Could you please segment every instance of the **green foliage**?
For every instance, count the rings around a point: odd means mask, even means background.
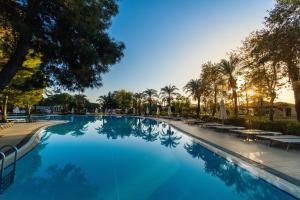
[[[38,103],[42,100],[43,96],[43,91],[42,89],[38,89],[36,90],[32,90],[24,92],[20,92],[16,94],[16,92],[12,100],[12,104],[21,108],[29,109],[32,106]]]
[[[298,0],[277,0],[278,3],[283,4],[295,4],[299,2]]]
[[[225,124],[229,124],[232,125],[245,127],[248,126],[247,120],[245,118],[239,117],[229,117],[229,118],[225,120]]]
[[[115,93],[112,93],[110,91],[107,95],[103,95],[98,97],[97,101],[98,101],[102,110],[105,111],[107,109],[114,109],[118,108],[118,104],[115,98]]]
[[[152,111],[153,101],[156,96],[156,98],[158,97],[157,90],[153,89],[146,89],[143,93],[145,98],[148,103],[148,107],[151,115]]]
[[[43,97],[43,89],[34,89],[32,90],[31,90],[23,92],[15,93],[13,98],[12,100],[12,104],[21,108],[25,108],[27,112],[28,117],[28,121],[31,122],[31,107],[41,101]]]
[[[167,99],[168,105],[171,106],[171,102],[173,98],[173,96],[177,95],[179,93],[175,92],[179,89],[174,85],[170,85],[168,86],[164,86],[166,87],[161,88],[161,90],[160,94]]]
[[[237,83],[238,75],[240,75],[239,70],[239,65],[240,61],[236,55],[232,54],[231,54],[228,60],[224,59],[222,59],[218,65],[218,68],[223,76],[225,77],[225,79],[228,83],[228,88],[231,89],[232,89],[232,93],[234,101],[234,113],[236,117],[238,116],[238,112],[237,93],[238,86]]]
[[[193,98],[195,100],[200,99],[201,96],[203,91],[204,86],[202,84],[201,79],[192,79],[183,87],[185,88],[183,88],[185,92],[190,94]]]
[[[260,129],[270,131],[283,132],[281,133],[296,135],[300,135],[300,123],[296,121],[292,120],[277,120],[270,122],[272,121],[266,120],[261,120],[255,119],[257,120],[251,120],[249,126],[249,128]]]
[[[61,106],[63,107],[61,111],[63,113],[69,113],[69,112],[71,109],[76,107],[75,100],[74,96],[71,95],[67,93],[58,93],[60,94],[56,94],[48,96],[49,97],[45,99],[40,103],[46,106],[62,105]]]
[[[85,95],[79,94],[75,95],[74,96],[75,108],[75,112],[78,114],[85,114],[87,110],[86,109],[86,108],[89,103],[89,102]]]
[[[206,122],[220,122],[220,118],[219,120],[217,117],[209,115],[201,115],[201,120],[202,120]]]
[[[179,114],[181,116],[188,111],[190,111],[191,103],[189,99],[190,98],[187,98],[183,96],[178,94],[175,100],[175,101],[172,102],[172,106],[175,110],[174,114],[176,115]]]
[[[217,65],[210,62],[206,63],[202,65],[202,70],[200,76],[203,82],[203,86],[205,86],[205,88],[203,94],[205,102],[203,103],[209,102],[213,102],[212,110],[212,114],[214,117],[215,113],[216,115],[218,100],[219,95],[220,97],[221,91],[224,91],[224,87],[225,85],[222,73],[220,71]]]
[[[115,92],[115,98],[119,108],[121,108],[123,110],[131,108],[133,104],[132,105],[133,101],[132,103],[133,98],[133,94],[130,92],[124,90],[120,90]]]
[[[88,87],[98,87],[102,85],[102,80],[101,75],[109,70],[110,66],[120,61],[123,54],[124,44],[116,41],[109,36],[108,31],[111,24],[111,18],[118,13],[118,6],[116,0],[92,0],[88,1],[84,0],[68,0],[36,1],[10,1],[0,1],[0,29],[11,34],[0,34],[1,39],[4,38],[3,43],[0,43],[0,53],[6,54],[6,58],[0,67],[0,89],[3,89],[11,80],[15,75],[24,61],[29,49],[31,49],[38,54],[43,54],[42,61],[40,68],[47,76],[48,84],[62,86],[70,90],[76,90]],[[4,47],[10,47],[8,52]]]

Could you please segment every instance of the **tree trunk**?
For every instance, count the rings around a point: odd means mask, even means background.
[[[207,101],[205,97],[204,99],[204,109],[206,115],[207,113]]]
[[[215,88],[214,95],[214,105],[213,109],[212,116],[215,116],[217,107],[217,92]]]
[[[197,97],[197,118],[200,118],[200,97]]]
[[[293,88],[295,100],[295,107],[297,115],[297,120],[300,121],[300,81],[298,80],[299,81],[294,81],[293,84]]]
[[[2,105],[2,122],[5,123],[7,122],[7,107],[8,99],[8,95],[4,95]]]
[[[10,58],[8,62],[5,64],[0,72],[0,91],[4,89],[10,82],[21,67],[24,61],[29,49],[29,44],[30,38],[27,34],[25,35],[21,35],[19,40],[18,43],[18,44],[14,53]]]
[[[271,98],[270,103],[269,118],[270,121],[273,121],[274,119],[274,102],[275,98]]]
[[[151,110],[152,104],[152,99],[150,99],[149,104],[149,115],[151,115],[152,111],[151,113],[152,108]]]
[[[247,92],[245,93],[246,97],[246,115],[249,115],[249,102],[248,93]]]
[[[31,107],[28,103],[27,106],[26,105],[27,108],[27,112],[28,120],[29,124],[32,120],[31,119]]]
[[[263,97],[260,97],[259,102],[259,116],[263,116],[264,115],[263,108]]]
[[[236,89],[233,89],[232,92],[233,92],[234,104],[234,113],[235,117],[238,117],[238,104],[237,97],[237,93]]]
[[[138,115],[141,115],[141,104],[142,103],[138,102],[138,107],[137,111]]]

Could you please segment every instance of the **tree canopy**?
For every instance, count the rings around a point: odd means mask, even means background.
[[[54,86],[61,86],[69,90],[81,90],[87,87],[98,87],[102,85],[102,74],[108,71],[110,66],[120,61],[123,54],[124,44],[116,41],[108,35],[108,29],[111,24],[111,18],[118,13],[118,6],[115,0],[92,0],[88,1],[82,0],[24,0],[20,1],[10,0],[0,0],[0,26],[1,32],[0,37],[4,44],[0,44],[1,48],[5,46],[9,47],[6,53],[7,59],[0,63],[0,90],[7,86],[15,75],[21,68],[26,56],[31,49],[34,54],[42,54],[40,69],[46,75],[48,84]]]

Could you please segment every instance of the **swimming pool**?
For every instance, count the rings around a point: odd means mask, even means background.
[[[140,199],[220,199],[240,200],[245,199],[287,200],[296,199],[291,196],[234,164],[204,148],[191,137],[186,135],[164,123],[153,120],[130,117],[118,117],[108,116],[104,117],[86,116],[53,116],[48,119],[59,119],[70,120],[69,123],[52,126],[43,131],[41,143],[29,153],[18,161],[15,181],[4,193],[0,195],[0,199],[10,200],[59,199],[127,199],[131,200]]]

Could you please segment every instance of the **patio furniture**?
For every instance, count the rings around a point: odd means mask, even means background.
[[[223,124],[217,123],[204,123],[203,122],[202,127],[207,128],[214,128],[218,126],[225,126]]]
[[[187,120],[184,122],[190,125],[200,125],[204,123],[205,123],[205,121],[197,119],[189,119],[191,120]]]
[[[26,122],[26,119],[24,118],[10,118],[6,120],[9,122],[18,122],[16,123]]]
[[[171,120],[177,121],[181,121],[185,118],[178,116],[174,117],[170,117]]]
[[[300,137],[298,136],[297,136],[293,138],[274,138],[270,139],[270,143],[269,146],[270,146],[274,143],[282,143],[287,145],[286,148],[286,149],[288,152],[291,146],[292,145],[296,145],[298,144],[299,146],[300,142]]]
[[[291,135],[259,135],[261,136],[257,136],[258,138],[263,139],[268,139],[266,140],[275,139],[292,139],[297,138],[295,139],[299,138],[299,136]]]
[[[291,145],[296,144],[300,144],[300,136],[290,135],[272,135],[274,136],[268,135],[260,135],[262,136],[257,136],[258,139],[266,140],[270,140],[269,145],[270,147],[274,142],[287,144],[287,146],[286,150],[288,151]]]
[[[244,130],[245,128],[246,127],[231,126],[224,125],[220,126],[216,126],[215,129],[222,131],[227,131],[240,130]]]
[[[244,130],[233,130],[233,132],[240,133],[246,133],[251,132],[249,133],[256,132],[261,132],[264,130],[256,129],[246,129]]]
[[[245,139],[253,138],[261,136],[269,136],[282,135],[282,133],[278,132],[265,131],[256,129],[249,129],[245,130],[233,130],[231,131],[239,135],[240,136],[244,136],[247,138]]]

